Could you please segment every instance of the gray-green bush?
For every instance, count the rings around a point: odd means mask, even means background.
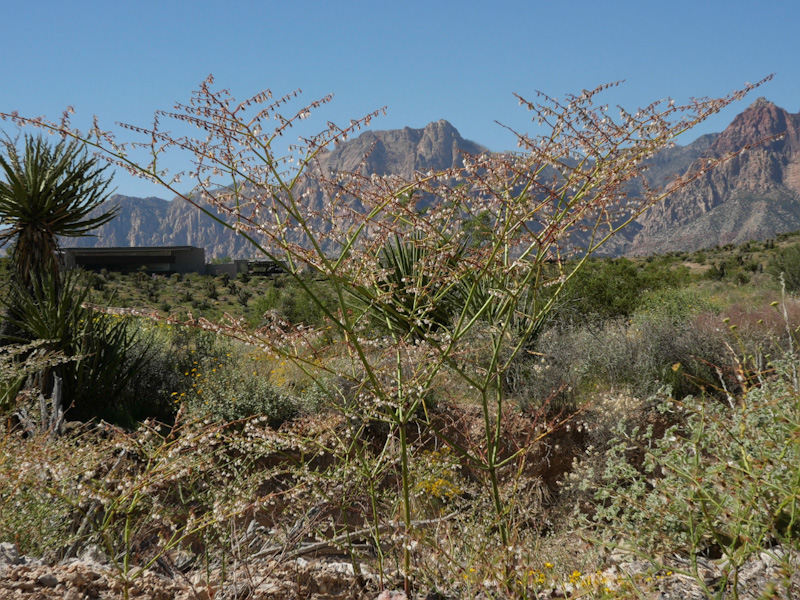
[[[606,543],[621,547],[653,563],[654,568],[674,570],[692,578],[711,598],[738,597],[741,571],[747,561],[779,544],[796,550],[800,545],[800,390],[797,386],[796,357],[792,355],[773,364],[776,373],[742,396],[735,408],[692,396],[680,401],[666,399],[660,407],[675,424],[659,437],[654,436],[652,428],[642,429],[622,423],[602,462],[590,461],[581,476],[584,490],[594,490],[594,511],[587,517],[592,533]],[[720,580],[711,586],[700,561],[702,556],[721,556],[727,565]],[[788,577],[798,566],[787,562],[783,566]],[[640,466],[630,461],[632,454],[644,457]],[[685,561],[669,560],[675,552],[689,558]]]

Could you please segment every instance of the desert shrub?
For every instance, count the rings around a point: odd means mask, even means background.
[[[281,467],[265,468],[263,459],[279,454],[286,445],[262,423],[256,420],[233,426],[209,424],[185,419],[166,429],[151,421],[128,433],[112,427],[86,427],[54,440],[44,436],[27,437],[5,431],[0,432],[0,538],[15,541],[22,552],[55,560],[74,557],[91,544],[101,549],[125,594],[142,573],[162,558],[170,559],[178,549],[190,557],[190,562],[209,567],[235,556],[239,544],[253,539],[241,535],[258,507],[288,492],[293,484],[274,481],[282,472]]]
[[[152,417],[169,423],[182,402],[193,415],[208,417],[215,421],[231,421],[253,416],[262,416],[276,425],[296,415],[301,407],[316,405],[289,393],[293,391],[304,396],[305,388],[296,390],[287,376],[280,386],[270,383],[270,374],[263,356],[242,344],[194,327],[173,325],[151,320],[130,319],[130,326],[139,331],[135,352],[147,353],[147,362],[140,366],[121,395],[132,417],[138,420]]]
[[[627,365],[624,360],[610,360],[606,372],[611,373],[610,380],[629,385],[632,392],[641,397],[645,397],[655,392],[658,387],[665,384],[672,386],[677,397],[705,391],[710,393],[726,388],[735,389],[737,385],[733,359],[726,344],[729,340],[727,333],[719,327],[719,323],[702,315],[676,322],[653,318],[640,320],[630,341],[626,336],[623,346],[629,350],[632,361]],[[610,355],[614,358],[614,349],[610,348]]]
[[[584,488],[595,489],[595,509],[587,521],[604,543],[623,546],[658,567],[678,571],[694,579],[712,597],[737,596],[740,570],[749,559],[779,542],[795,548],[800,538],[800,425],[800,391],[796,386],[796,359],[790,355],[789,360],[773,363],[777,374],[761,387],[752,389],[733,407],[690,396],[681,402],[666,400],[660,408],[681,421],[660,436],[653,436],[653,430],[618,428],[618,437],[605,454],[604,466],[582,472]],[[712,589],[697,561],[701,555],[724,557],[727,567]],[[685,562],[662,559],[676,552],[688,557]],[[640,466],[630,462],[631,450],[644,458]]]
[[[715,281],[721,281],[729,276],[730,267],[728,262],[724,261],[720,261],[711,265],[709,269],[704,273],[705,278]]]
[[[308,287],[308,293],[295,282],[287,281],[285,277],[279,276],[274,279],[258,294],[253,303],[250,320],[251,325],[258,327],[266,325],[276,317],[293,324],[303,324],[317,326],[322,326],[325,321],[325,314],[320,304],[332,310],[335,303],[331,286],[324,281],[317,281],[305,277],[305,282]]]
[[[754,259],[748,258],[747,254],[741,252],[736,255],[717,262],[714,264],[705,272],[704,277],[711,280],[720,281],[727,281],[739,285],[745,285],[750,282],[752,275],[761,271],[762,267],[761,263]]]
[[[780,282],[782,274],[787,292],[794,293],[800,291],[800,244],[796,243],[781,249],[775,256],[770,259],[767,268],[768,272],[773,275],[776,281]]]
[[[720,313],[719,307],[696,291],[687,288],[677,289],[660,290],[646,293],[641,300],[639,309],[633,317],[631,322],[636,323],[645,320],[679,323],[684,322],[703,312]]]
[[[145,286],[144,290],[147,298],[149,302],[153,303],[157,303],[159,299],[159,286],[157,282],[153,280]]]
[[[75,524],[75,507],[67,497],[51,493],[61,486],[76,488],[70,476],[77,477],[77,472],[70,473],[63,482],[60,477],[57,483],[45,482],[42,474],[47,472],[48,468],[57,466],[61,469],[67,469],[77,455],[85,458],[87,463],[104,453],[91,443],[82,448],[72,444],[45,443],[46,436],[36,436],[36,442],[24,440],[19,432],[13,433],[4,429],[0,434],[0,535],[5,539],[14,540],[21,551],[56,560],[58,551],[69,546],[74,540],[69,528]]]
[[[611,259],[594,260],[572,278],[568,286],[557,318],[570,320],[577,322],[603,320],[631,316],[641,304],[643,295],[648,292],[681,286],[688,282],[688,270],[684,268],[672,269],[670,263],[663,264],[652,261],[640,268],[628,259]]]
[[[237,299],[242,307],[247,307],[248,302],[253,295],[251,291],[245,288],[240,288],[237,293]]]
[[[183,402],[191,414],[209,417],[213,420],[227,422],[260,415],[275,426],[295,416],[299,409],[299,401],[271,383],[263,356],[248,349],[243,345],[218,338],[213,344],[213,349],[194,353],[182,374],[183,381],[171,395],[173,401]]]
[[[89,280],[93,290],[99,291],[103,291],[105,289],[107,282],[106,278],[102,275],[98,273],[90,273],[89,276]]]
[[[199,300],[194,298],[190,303],[191,307],[197,311],[201,311],[198,313],[202,315],[202,311],[210,309],[210,305],[206,298]]]
[[[726,344],[732,341],[720,316],[715,316],[714,307],[696,294],[683,290],[664,290],[644,295],[639,308],[629,320],[611,320],[599,325],[572,325],[552,327],[542,335],[536,347],[538,354],[527,357],[525,383],[514,394],[525,409],[548,403],[550,410],[557,411],[579,405],[593,390],[610,388],[621,389],[639,397],[648,397],[664,385],[672,386],[677,397],[706,390],[710,392],[728,386],[736,388],[736,375],[732,356]]]

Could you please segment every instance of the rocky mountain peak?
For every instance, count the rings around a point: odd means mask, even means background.
[[[765,107],[771,107],[775,105],[766,98],[762,96],[757,98],[748,108],[749,109]]]
[[[797,116],[791,114],[762,97],[758,99],[743,112],[739,114],[718,138],[712,150],[719,155],[738,150],[745,145],[758,143],[765,138],[775,135],[785,133],[796,126],[793,122]],[[780,150],[780,145],[786,143],[786,139],[773,141],[769,144],[772,150]]]
[[[340,144],[335,150],[324,155],[320,161],[323,167],[336,171],[349,171],[360,170],[370,174],[396,174],[409,177],[416,171],[437,170],[446,169],[461,163],[463,151],[474,155],[485,151],[484,147],[463,138],[452,124],[442,119],[417,129],[408,127],[396,130],[374,131],[367,131],[356,138]]]
[[[771,237],[779,233],[800,228],[800,114],[792,114],[763,98],[759,98],[738,115],[686,171],[696,172],[703,168],[709,158],[723,158],[750,145],[750,150],[734,157],[699,177],[693,182],[653,208],[639,219],[641,228],[627,252],[638,255],[677,250],[693,250],[704,247]],[[762,140],[782,135],[766,142]]]

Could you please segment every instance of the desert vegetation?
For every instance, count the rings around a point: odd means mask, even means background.
[[[329,98],[281,115],[295,98],[273,99],[268,91],[239,103],[208,80],[187,104],[159,114],[152,128],[123,126],[140,135],[153,162],[138,163],[130,156],[141,143],[125,146],[97,126],[85,135],[61,123],[6,114],[6,118],[78,139],[118,165],[158,182],[250,240],[254,250],[287,266],[287,274],[272,278],[153,277],[149,274],[79,274],[62,286],[38,286],[19,311],[21,293],[10,293],[14,327],[32,332],[24,340],[8,337],[3,358],[5,428],[0,476],[0,536],[27,554],[61,562],[92,550],[103,557],[114,585],[124,596],[143,594],[141,582],[156,573],[174,580],[186,572],[186,593],[201,597],[362,597],[401,587],[410,598],[646,597],[661,588],[679,598],[693,590],[714,598],[795,594],[800,480],[796,319],[791,273],[797,258],[790,238],[681,256],[599,260],[592,256],[642,212],[735,153],[703,165],[662,191],[648,186],[645,162],[688,129],[752,89],[679,106],[668,100],[631,113],[599,104],[605,87],[560,100],[542,95],[537,103],[520,100],[544,135],[518,134],[519,153],[464,155],[462,165],[443,172],[416,173],[412,178],[326,171],[321,162],[324,151],[370,123],[376,113],[340,129],[333,125],[280,153],[282,137]],[[273,580],[305,556],[338,554],[352,577],[347,589],[324,589],[312,578],[282,587]],[[114,375],[106,388],[65,401],[44,382],[58,368],[59,390],[86,388],[82,373]],[[194,170],[176,175],[160,170],[159,156],[173,149],[194,154]],[[35,314],[53,305],[62,338],[27,327]],[[202,130],[200,139],[164,134],[160,122],[170,119]],[[178,189],[182,178],[197,183],[190,195]],[[51,341],[102,340],[101,347]]]

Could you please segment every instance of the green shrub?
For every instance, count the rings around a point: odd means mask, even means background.
[[[245,288],[241,288],[237,293],[237,297],[238,301],[243,307],[247,307],[248,301],[252,296],[252,292]]]
[[[800,291],[800,244],[796,243],[784,248],[775,256],[769,261],[767,269],[770,274],[779,282],[782,274],[787,292],[794,293]]]
[[[800,391],[796,385],[796,358],[774,364],[778,374],[759,388],[752,389],[735,408],[689,396],[682,402],[666,401],[661,408],[680,421],[659,438],[651,430],[619,428],[618,439],[607,452],[602,466],[582,472],[583,489],[594,489],[595,511],[588,520],[605,543],[622,546],[653,563],[654,567],[675,570],[694,578],[709,596],[721,598],[731,592],[737,597],[740,571],[747,561],[779,542],[795,548],[800,538]],[[699,556],[721,556],[727,563],[720,580],[712,590],[698,563]],[[689,557],[684,563],[660,559],[676,553]],[[632,455],[644,457],[640,466],[631,461]]]
[[[174,394],[173,399],[183,401],[191,413],[222,421],[233,421],[256,415],[265,417],[275,426],[295,416],[299,409],[298,402],[272,384],[263,369],[262,357],[251,354],[241,346],[230,343],[225,344],[224,340],[215,344],[216,352],[198,353],[192,363],[183,374],[185,380],[181,387],[188,391]]]
[[[643,267],[637,267],[630,259],[612,259],[592,260],[588,267],[578,272],[569,283],[564,301],[558,318],[570,320],[574,322],[595,321],[631,316],[640,305],[644,294],[667,288],[674,288],[686,283],[689,277],[688,268],[673,269],[670,262],[653,260],[645,263]]]
[[[320,326],[324,324],[324,312],[311,296],[312,295],[331,310],[334,304],[332,289],[330,285],[323,281],[315,281],[306,277],[305,282],[309,289],[310,294],[303,290],[299,283],[290,281],[286,282],[284,277],[277,277],[271,282],[267,284],[264,290],[259,292],[253,303],[250,321],[253,326],[264,326],[267,322],[263,316],[267,313],[274,313],[282,319],[290,323]]]
[[[587,395],[597,389],[624,389],[638,397],[648,397],[665,384],[672,385],[677,396],[721,388],[720,372],[725,385],[734,390],[737,385],[732,358],[725,343],[730,341],[711,304],[688,290],[662,290],[646,294],[640,301],[641,305],[629,321],[611,320],[599,325],[574,324],[553,326],[542,334],[536,347],[537,354],[528,356],[516,379],[521,382],[512,392],[526,408],[546,403],[555,411],[574,406],[585,400]]]
[[[676,323],[685,322],[703,312],[719,314],[719,307],[703,297],[698,293],[689,289],[669,289],[647,293],[642,297],[639,308],[633,318],[633,322],[640,322],[644,320],[655,320]]]
[[[207,295],[209,299],[215,300],[219,297],[217,288],[216,283],[213,279],[209,279],[209,280],[205,282],[205,287]]]

